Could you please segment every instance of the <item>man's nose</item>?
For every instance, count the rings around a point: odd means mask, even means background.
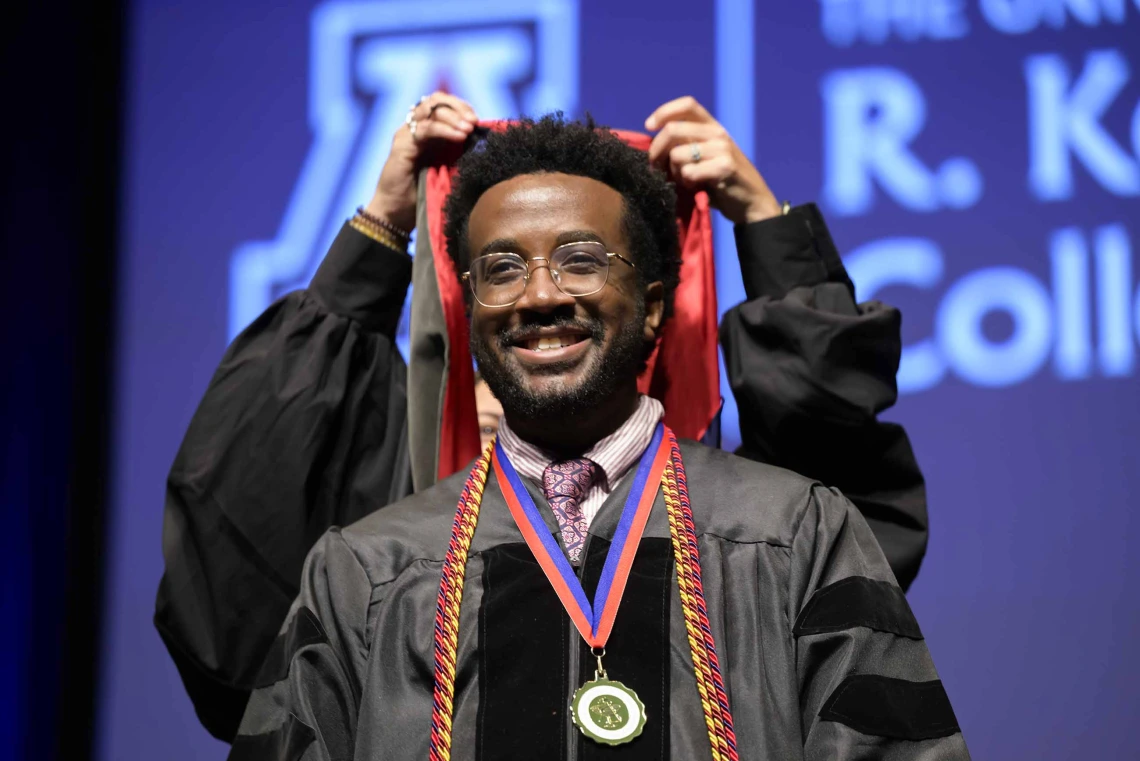
[[[515,305],[516,309],[544,312],[551,311],[574,303],[574,298],[564,293],[555,282],[552,271],[549,266],[549,262],[542,260],[531,264],[530,275],[524,286],[524,291]]]

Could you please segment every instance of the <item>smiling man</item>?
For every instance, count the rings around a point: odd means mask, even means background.
[[[663,264],[642,258],[643,275],[629,254],[612,253],[606,242],[624,241],[622,194],[594,179],[557,172],[521,175],[496,184],[482,194],[471,211],[465,237],[472,241],[489,240],[472,260],[466,277],[474,294],[472,350],[484,377],[523,439],[550,452],[583,452],[631,416],[638,405],[637,378],[663,318],[664,305]],[[662,210],[658,223],[669,229],[668,199],[659,188],[654,206]],[[450,209],[452,219],[464,219],[463,195],[457,195]],[[464,240],[462,221],[450,225],[454,241]],[[564,430],[568,419],[577,420],[573,430]],[[550,226],[554,219],[561,220],[561,231]]]
[[[841,494],[790,472],[676,439],[663,424],[660,403],[637,393],[637,374],[668,315],[679,268],[673,189],[638,153],[604,130],[547,116],[489,136],[481,149],[464,156],[447,208],[447,244],[470,289],[472,351],[505,413],[497,440],[470,469],[347,527],[328,531],[308,556],[300,592],[249,704],[230,758],[331,759],[554,759],[967,758],[966,747],[915,620],[871,532],[857,510]]]

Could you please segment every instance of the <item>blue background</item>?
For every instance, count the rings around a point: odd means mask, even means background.
[[[1134,0],[932,0],[796,3],[564,0],[578,22],[543,40],[537,21],[509,22],[530,48],[574,68],[578,86],[557,94],[575,115],[588,109],[600,122],[635,130],[658,104],[689,93],[713,109],[752,157],[778,196],[797,202],[818,199],[843,252],[892,237],[922,238],[942,251],[943,271],[923,288],[894,282],[874,294],[903,308],[906,345],[937,335],[936,355],[951,366],[936,384],[904,394],[887,417],[906,424],[928,479],[932,532],[928,556],[910,597],[975,758],[1133,757],[1132,728],[1140,718],[1140,662],[1133,644],[1140,632],[1140,561],[1129,550],[1140,537],[1136,493],[1140,486],[1137,337],[1140,332],[1138,190],[1108,186],[1086,163],[1088,142],[1065,154],[1074,182],[1064,198],[1046,200],[1030,180],[1032,117],[1025,62],[1032,56],[1056,55],[1068,67],[1070,93],[1092,51],[1114,50],[1133,71],[1113,99],[1094,81],[1086,97],[1112,100],[1096,121],[1120,150],[1115,165],[1126,175],[1140,152],[1140,4]],[[183,432],[232,332],[235,250],[277,236],[315,137],[309,101],[315,78],[316,5],[204,0],[190,4],[140,0],[133,5],[128,35],[114,452],[97,756],[107,760],[224,758],[226,748],[202,731],[150,620],[162,565],[160,541],[164,479]],[[868,148],[862,135],[899,101],[866,108],[859,123],[828,121],[828,76],[865,73],[873,67],[910,80],[925,101],[925,121],[906,149],[931,170],[952,156],[968,158],[981,192],[959,183],[958,203],[938,195],[920,212],[915,182],[890,191],[880,177],[871,183],[871,206],[856,213],[829,198],[828,138],[851,152]],[[970,346],[970,325],[960,320],[935,330],[940,308],[970,301],[954,287],[972,278],[997,290],[978,307],[979,345],[997,348],[970,367],[1024,376],[997,386],[980,384],[951,346]],[[400,31],[405,5],[376,1],[391,27],[363,34],[344,57],[350,64],[369,39],[382,47],[437,29],[463,41],[446,2],[420,0],[427,28]],[[1088,287],[1072,307],[1053,278],[1050,241],[1064,227],[1085,242]],[[721,226],[718,246],[721,308],[742,299],[734,251]],[[864,26],[845,24],[849,45],[820,31],[823,8],[863,13]],[[1102,256],[1118,267],[1097,286],[1093,237],[1104,226],[1118,235]],[[384,155],[352,136],[351,166],[375,178]],[[366,198],[304,205],[296,213],[329,223]],[[1009,310],[988,308],[1010,294],[994,271],[1040,287]],[[1057,369],[1060,318],[1040,319],[1043,303],[1050,315],[1068,308],[1072,361]],[[406,107],[356,87],[361,113],[402,113]],[[1036,329],[1045,347],[1020,365],[1007,349]],[[998,30],[991,20],[1003,7],[1025,13],[1022,33]],[[879,265],[875,273],[889,279],[916,257]],[[1083,101],[1070,103],[1070,125],[1091,113]],[[902,15],[884,26],[881,11],[889,5]],[[1113,303],[1111,293],[1127,293],[1126,313]],[[322,238],[305,250],[311,270]],[[1112,324],[1117,338],[1103,339],[1100,324]],[[900,161],[883,159],[882,172],[896,172]],[[345,4],[347,17],[374,12]],[[282,277],[272,296],[296,282]],[[437,78],[451,82],[444,60]],[[528,97],[524,80],[512,92]]]

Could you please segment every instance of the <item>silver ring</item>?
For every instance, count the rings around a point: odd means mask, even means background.
[[[699,144],[695,143],[691,143],[691,157],[692,163],[696,164],[700,162],[702,157],[700,148]]]
[[[418,125],[418,121],[415,117],[415,111],[417,107],[425,101],[428,97],[427,95],[420,97],[420,100],[410,106],[405,118],[405,123],[408,127],[413,140],[415,139]]]

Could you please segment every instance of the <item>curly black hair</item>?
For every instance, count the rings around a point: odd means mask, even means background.
[[[672,312],[673,295],[678,282],[680,259],[675,190],[661,171],[650,166],[645,153],[628,145],[606,128],[597,126],[588,114],[584,122],[566,120],[560,111],[537,119],[523,119],[501,132],[489,132],[483,142],[460,158],[457,177],[445,206],[445,233],[448,249],[460,273],[468,270],[467,227],[470,214],[480,197],[494,185],[523,174],[562,173],[595,179],[619,192],[624,200],[623,228],[642,283],[661,281],[664,285],[666,317]]]

